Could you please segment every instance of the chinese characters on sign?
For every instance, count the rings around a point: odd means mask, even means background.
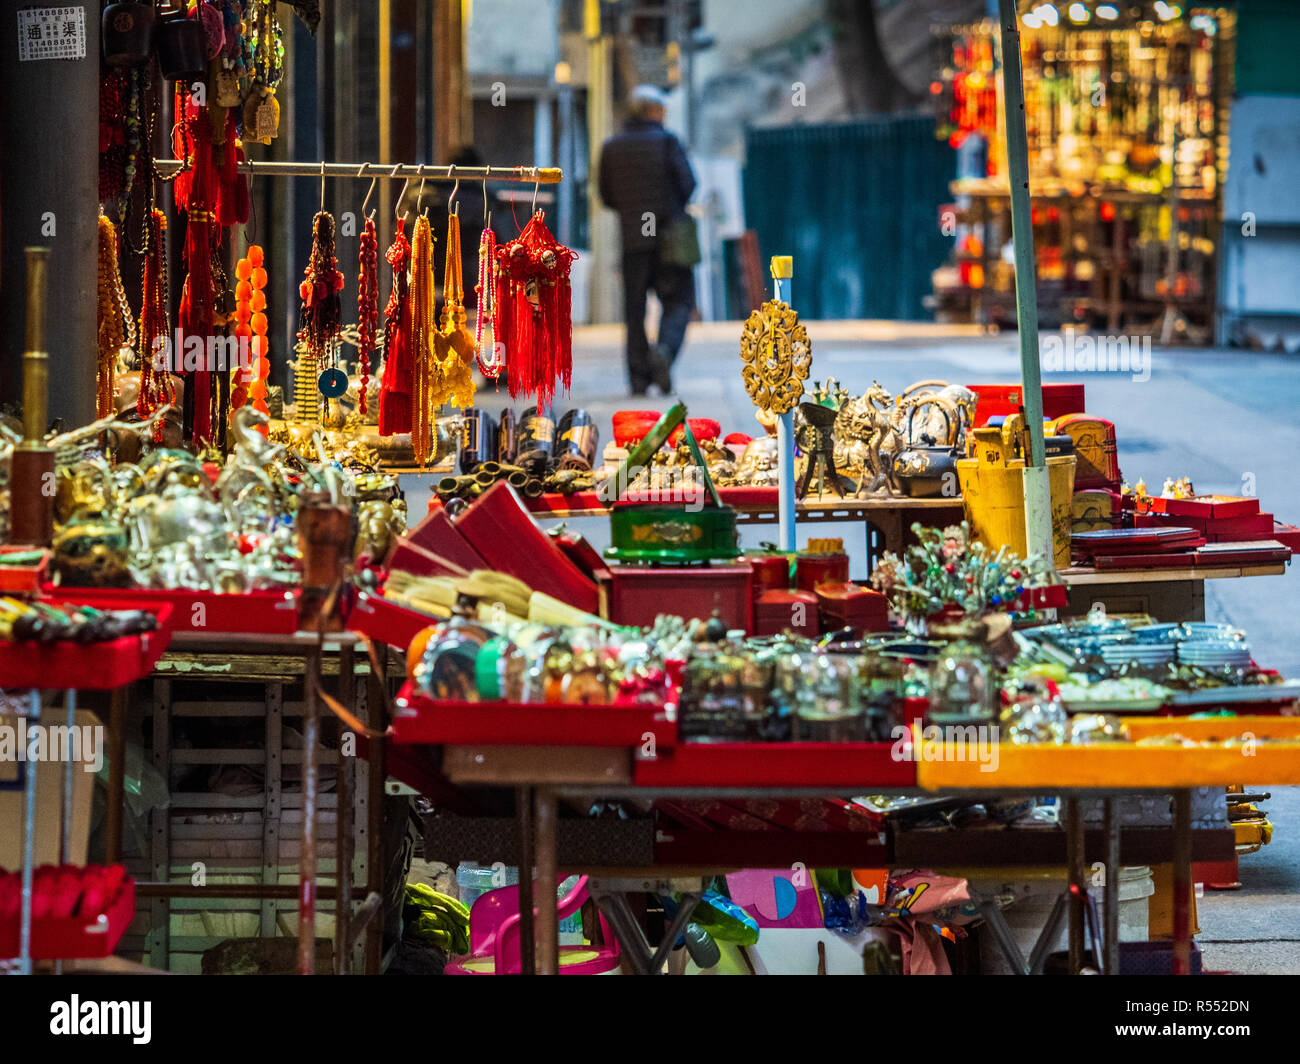
[[[80,6],[70,7],[38,7],[23,9],[18,12],[18,29],[19,61],[53,59],[83,59],[86,55],[85,9]]]

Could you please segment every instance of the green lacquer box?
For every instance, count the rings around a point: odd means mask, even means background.
[[[611,505],[611,546],[605,553],[608,558],[624,562],[685,563],[734,558],[740,555],[734,509],[722,505],[696,441],[687,422],[685,405],[679,403],[669,410],[629,454],[614,477],[601,486],[602,500]],[[654,502],[637,503],[616,501],[680,424],[683,428],[684,437],[702,477],[705,490],[702,499],[689,505]]]

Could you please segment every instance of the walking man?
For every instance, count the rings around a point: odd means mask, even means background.
[[[632,395],[644,395],[652,382],[665,396],[672,390],[671,367],[680,350],[694,306],[693,263],[699,259],[693,224],[685,210],[696,183],[683,146],[663,125],[667,97],[653,86],[638,86],[631,95],[631,115],[621,131],[604,142],[599,165],[599,192],[602,202],[620,215],[628,374]],[[650,345],[645,330],[646,298],[652,288],[663,306],[657,343]]]

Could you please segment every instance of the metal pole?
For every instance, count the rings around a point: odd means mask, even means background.
[[[337,899],[335,907],[335,940],[336,944],[335,971],[338,975],[351,974],[351,955],[347,944],[351,941],[353,856],[354,852],[353,803],[354,797],[353,776],[355,756],[340,756],[337,775],[336,800],[336,869]],[[350,709],[354,709],[356,687],[354,647],[349,643],[339,647],[339,700]],[[359,738],[354,734],[352,740],[355,745]]]
[[[1103,811],[1107,853],[1105,871],[1106,877],[1104,893],[1105,907],[1105,922],[1103,971],[1107,976],[1120,974],[1119,921],[1120,826],[1114,799],[1108,795],[1103,802]]]
[[[781,550],[792,552],[796,550],[796,538],[795,519],[796,515],[793,410],[778,415],[777,429],[778,451],[778,523],[779,527],[778,542]],[[792,282],[793,267],[791,258],[775,256],[771,259],[770,270],[773,280],[774,299],[782,301],[782,280]]]
[[[124,804],[124,769],[126,714],[126,697],[125,688],[119,688],[110,693],[109,729],[108,740],[110,748],[109,757],[109,775],[106,817],[106,836],[105,861],[110,864],[118,863],[121,853],[123,812]]]
[[[60,824],[60,861],[64,866],[71,864],[71,848],[73,805],[73,761],[70,755],[71,748],[66,746],[63,752],[65,764],[63,784],[62,813]],[[65,696],[67,734],[70,738],[74,734],[76,709],[76,689],[67,689]]]
[[[98,188],[98,141],[95,117],[98,113],[100,60],[100,4],[81,6],[85,35],[84,57],[19,61],[17,9],[28,5],[6,5],[0,44],[0,141],[0,234],[0,404],[18,404],[22,397],[21,383],[24,328],[24,247],[43,246],[50,248],[49,273],[55,284],[45,346],[58,370],[50,398],[50,416],[78,426],[92,421],[96,412]]]
[[[554,791],[542,786],[535,791],[535,818],[537,877],[535,886],[537,949],[537,975],[559,975],[558,952],[558,908],[557,811],[557,797]],[[521,876],[528,873],[521,868]]]
[[[520,944],[521,975],[532,975],[536,974],[536,942],[534,912],[535,904],[534,878],[535,858],[533,815],[534,794],[531,787],[521,786],[516,788],[516,805],[520,843],[519,884]]]
[[[1015,0],[999,0],[1008,162],[1016,282],[1017,312],[1023,400],[1029,439],[1029,453],[1025,456],[1024,487],[1027,554],[1038,554],[1049,560],[1053,557],[1050,485],[1045,459],[1036,292],[1036,271],[1030,203],[1027,141],[1020,39]]]
[[[558,162],[563,169],[571,173],[576,172],[576,142],[574,96],[572,85],[566,81],[557,86],[557,98],[559,117],[559,131]],[[559,193],[557,239],[566,246],[573,246],[576,232],[576,220],[575,215],[576,199],[574,182],[563,182]]]
[[[605,140],[614,130],[613,99],[613,79],[614,59],[611,38],[603,33],[601,0],[584,0],[584,34],[587,44],[587,108],[589,161],[587,186],[590,254],[589,321],[608,322],[622,320],[616,281],[619,269],[612,215],[604,207],[599,195],[597,175],[599,159]]]
[[[368,744],[369,759],[367,782],[367,895],[373,894],[381,899],[379,910],[367,925],[364,972],[369,975],[381,974],[385,917],[382,906],[385,850],[383,845],[387,742],[383,737],[370,740]],[[367,723],[372,731],[382,736],[388,727],[386,696],[387,684],[388,648],[386,644],[374,643],[375,658],[379,663],[379,670],[370,673],[367,701]]]
[[[323,162],[324,177],[357,181],[382,180],[408,180],[420,178],[430,182],[473,181],[489,179],[494,182],[525,184],[558,184],[564,179],[561,168],[524,166],[508,167],[455,167],[454,173],[449,165],[417,164],[401,164],[394,167],[377,162],[359,163]],[[238,172],[267,176],[312,177],[319,179],[322,175],[322,161],[311,162],[266,160],[247,160],[237,164]],[[159,159],[154,162],[161,176],[170,177],[182,168],[182,162],[172,159]]]
[[[318,644],[308,650],[304,680],[303,753],[302,766],[303,780],[302,827],[299,878],[298,925],[298,975],[315,975],[316,965],[315,920],[317,864],[317,782],[316,747],[319,740],[319,710],[316,687],[321,675],[321,651]]]
[[[1065,803],[1067,833],[1069,912],[1068,936],[1069,956],[1069,975],[1078,974],[1084,963],[1085,936],[1084,835],[1081,806],[1078,798],[1066,798]]]
[[[1185,788],[1174,792],[1173,915],[1173,957],[1172,974],[1177,975],[1191,975],[1191,904],[1192,884],[1191,861],[1192,857],[1191,834],[1191,792]]]
[[[33,878],[35,858],[35,822],[37,763],[34,759],[26,758],[26,750],[18,750],[18,756],[24,759],[24,824],[21,887],[20,942],[18,965],[18,974],[32,974],[31,942],[33,895]],[[29,701],[27,717],[29,727],[39,726],[41,715],[40,690],[32,689],[29,694]]]

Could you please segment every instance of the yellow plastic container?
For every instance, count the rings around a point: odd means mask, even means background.
[[[957,465],[965,512],[974,539],[993,549],[1004,546],[1022,558],[1027,553],[1023,490],[1024,460],[988,461],[978,454],[975,458],[959,459]],[[1064,569],[1070,566],[1073,488],[1076,458],[1072,455],[1048,459],[1055,568]]]

